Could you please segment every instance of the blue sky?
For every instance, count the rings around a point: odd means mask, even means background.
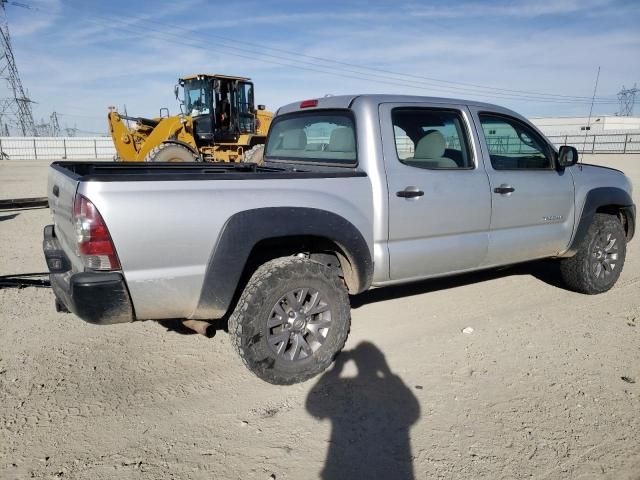
[[[561,97],[549,97],[506,91],[513,90],[579,97],[591,97],[598,65],[602,67],[595,113],[615,113],[615,94],[622,86],[640,82],[640,11],[636,1],[591,0],[419,2],[329,1],[300,2],[183,0],[179,2],[143,1],[22,0],[35,9],[6,6],[16,59],[25,86],[34,101],[35,119],[46,118],[54,110],[61,112],[61,123],[90,132],[104,132],[108,105],[125,106],[131,115],[155,116],[162,105],[178,111],[172,90],[178,76],[202,71],[248,76],[256,82],[256,100],[273,110],[288,102],[330,94],[355,93],[401,93],[476,99],[504,105],[530,116],[555,115],[587,115],[590,106],[584,100],[560,103]],[[342,62],[334,65],[318,58]]]

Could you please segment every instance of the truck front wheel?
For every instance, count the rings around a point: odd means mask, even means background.
[[[245,364],[255,375],[272,384],[287,385],[302,382],[324,371],[344,345],[350,329],[350,303],[345,285],[332,268],[306,258],[284,257],[267,262],[256,270],[247,284],[229,321],[229,330],[232,343]]]
[[[624,229],[620,221],[616,216],[602,213],[596,213],[587,233],[578,246],[577,253],[572,257],[561,260],[560,270],[564,281],[571,290],[587,294],[596,294],[605,292],[612,288],[620,276],[624,264],[626,253],[626,238]]]

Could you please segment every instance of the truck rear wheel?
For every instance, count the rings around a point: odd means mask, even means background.
[[[612,215],[596,213],[585,237],[579,245],[576,255],[562,260],[560,268],[563,279],[569,288],[580,293],[591,294],[597,294],[605,292],[612,288],[620,276],[626,256],[626,237],[624,229],[618,218]]]
[[[272,384],[287,385],[302,382],[324,371],[344,345],[350,328],[350,305],[346,287],[334,271],[327,266],[305,258],[284,257],[267,262],[257,269],[247,284],[229,321],[229,330],[232,343],[247,367],[260,378]]]
[[[190,149],[182,145],[174,143],[163,143],[149,151],[144,160],[146,162],[194,162],[199,160]]]

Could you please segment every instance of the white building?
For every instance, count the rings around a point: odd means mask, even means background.
[[[610,115],[593,115],[590,120],[586,117],[534,117],[529,120],[540,129],[550,141],[557,146],[565,144],[576,146],[580,150],[596,153],[640,153],[640,117],[626,117]]]
[[[546,135],[559,135],[580,133],[584,134],[587,130],[590,133],[635,133],[640,132],[640,117],[628,117],[609,115],[598,115],[591,117],[590,122],[588,117],[533,117],[529,120],[540,129]]]

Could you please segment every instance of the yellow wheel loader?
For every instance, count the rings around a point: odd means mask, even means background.
[[[198,161],[221,162],[262,162],[262,152],[273,114],[264,110],[264,105],[254,105],[254,87],[249,78],[220,75],[198,74],[181,78],[175,88],[176,98],[180,101],[182,114],[170,117],[166,108],[161,109],[159,118],[132,117],[120,114],[112,108],[108,115],[108,121],[116,152],[116,160],[130,162],[138,161],[153,162],[185,162]],[[126,122],[134,122],[130,128]],[[181,87],[184,95],[180,99]]]

